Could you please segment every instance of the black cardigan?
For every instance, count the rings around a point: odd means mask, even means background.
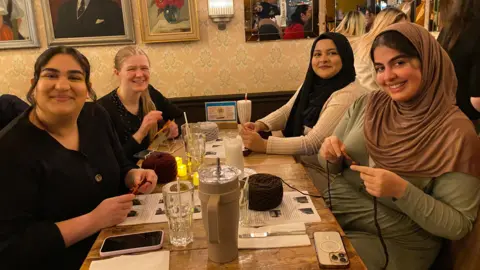
[[[5,94],[0,97],[0,130],[7,126],[10,122],[27,109],[29,105],[19,98],[13,95]]]
[[[140,115],[134,115],[127,111],[119,99],[115,89],[111,92],[100,99],[98,101],[108,112],[114,124],[115,129],[118,135],[124,151],[131,162],[137,162],[138,160],[133,157],[134,154],[139,152],[148,148],[150,142],[148,136],[145,137],[140,144],[132,137],[140,127],[144,116],[141,113],[141,103],[140,106]],[[155,105],[157,110],[162,111],[162,115],[164,120],[159,122],[159,128],[162,127],[166,120],[175,120],[180,130],[180,126],[184,123],[183,111],[180,109],[166,98],[156,89],[153,86],[149,85],[148,90],[151,98]]]
[[[97,237],[95,234],[67,248],[56,222],[63,221],[89,213],[105,199],[128,192],[124,179],[128,171],[136,167],[126,159],[107,113],[101,106],[93,103],[86,103],[78,119],[79,139],[79,151],[68,150],[45,131],[38,128],[29,121],[28,116],[30,109],[17,118],[6,128],[0,132],[0,179],[1,183],[0,198],[0,269],[79,269]]]

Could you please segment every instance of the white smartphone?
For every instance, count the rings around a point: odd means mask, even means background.
[[[324,232],[314,232],[314,239],[317,256],[320,266],[320,268],[349,268],[349,260],[340,235],[337,231],[326,231]]]
[[[139,233],[127,234],[108,237],[104,240],[100,250],[100,257],[114,256],[124,254],[147,251],[156,250],[161,248],[163,243],[163,238],[164,234],[161,230],[159,231],[143,232]]]

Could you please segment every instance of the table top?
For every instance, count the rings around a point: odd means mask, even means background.
[[[186,247],[173,247],[168,240],[168,224],[164,223],[123,226],[107,228],[101,231],[81,268],[83,270],[87,270],[93,260],[100,259],[99,250],[105,238],[110,236],[128,233],[156,230],[165,230],[163,250],[170,250],[170,269],[272,269],[276,268],[281,269],[290,268],[294,264],[296,269],[320,269],[316,255],[313,237],[313,233],[317,231],[337,231],[341,234],[350,262],[350,269],[366,269],[364,264],[347,238],[331,212],[325,205],[323,199],[311,197],[316,209],[321,218],[321,222],[306,223],[307,233],[313,245],[300,247],[262,249],[245,249],[239,250],[239,258],[227,264],[218,264],[208,260],[207,237],[204,229],[202,220],[195,220],[193,225],[194,229],[194,242]],[[285,164],[281,166],[277,164],[248,166],[259,173],[267,173],[279,176],[291,185],[298,189],[307,191],[311,194],[318,194],[306,171],[301,164]],[[291,191],[291,189],[284,185],[284,191]]]
[[[295,158],[290,155],[273,155],[262,153],[255,153],[253,152],[244,158],[244,164],[246,167],[250,166],[265,165],[271,165],[292,164],[296,163]],[[167,152],[175,156],[181,157],[186,160],[185,150],[183,142],[180,138],[175,140],[170,140],[165,144],[159,146],[159,142],[153,141],[148,149],[158,151]],[[222,137],[229,133],[232,134],[238,134],[238,130],[234,129],[221,129],[220,132],[220,137]],[[209,164],[209,163],[213,164],[215,161],[215,159],[206,158],[205,163]],[[141,166],[142,161],[139,161],[138,165]]]

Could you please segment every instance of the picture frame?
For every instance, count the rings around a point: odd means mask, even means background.
[[[47,36],[47,44],[49,47],[58,45],[81,46],[110,45],[131,44],[135,44],[135,38],[132,5],[131,0],[90,0],[82,10],[80,0],[41,0],[45,23],[45,28]]]
[[[36,19],[33,6],[33,0],[17,0],[12,2],[12,7],[3,6],[3,1],[0,5],[0,15],[3,19],[0,29],[0,49],[11,49],[34,48],[40,47],[40,43],[38,37],[36,25]]]
[[[142,0],[138,2],[140,14],[140,25],[143,43],[155,43],[172,42],[193,41],[200,40],[200,34],[196,0],[165,0],[161,1],[151,0]]]

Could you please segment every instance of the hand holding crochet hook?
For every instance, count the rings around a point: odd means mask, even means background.
[[[345,146],[342,141],[338,139],[339,138],[335,136],[331,136],[326,138],[322,144],[320,151],[320,156],[327,161],[334,164],[338,164],[344,157],[348,165],[353,164],[358,164],[347,154]]]
[[[351,169],[360,173],[360,178],[364,181],[364,185],[367,192],[373,196],[378,197],[389,197],[398,198],[402,197],[406,189],[408,182],[400,177],[400,176],[390,171],[378,168],[373,168],[365,166],[360,166],[358,162],[356,162],[347,154],[345,146],[342,141],[335,136],[330,136],[325,139],[320,150],[320,156],[329,162],[337,165],[343,158],[350,167]]]

